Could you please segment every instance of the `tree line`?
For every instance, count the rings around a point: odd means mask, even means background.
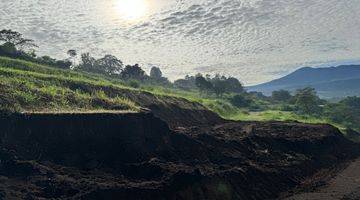
[[[24,38],[22,34],[18,32],[10,30],[5,29],[0,31],[0,40],[3,44],[0,45],[0,56],[5,56],[18,59],[21,59],[42,64],[44,64],[61,68],[69,68],[72,63],[68,60],[57,60],[47,56],[38,57],[35,53],[35,49],[38,48],[34,41],[30,39]]]
[[[89,53],[83,53],[79,55],[77,51],[73,49],[67,51],[68,58],[61,60],[54,59],[49,56],[44,56],[38,57],[35,52],[35,50],[38,46],[30,39],[24,38],[22,34],[11,30],[2,30],[0,33],[0,39],[3,43],[0,47],[0,56],[6,56],[30,61],[64,69],[76,70],[100,74],[124,80],[128,80],[144,82],[169,86],[174,86],[183,89],[197,89],[204,93],[213,93],[220,97],[225,93],[240,93],[244,91],[243,87],[239,80],[235,78],[222,76],[218,74],[213,77],[209,75],[204,76],[200,74],[193,76],[186,76],[185,79],[179,79],[173,84],[165,77],[163,75],[159,67],[152,67],[149,76],[138,64],[130,65],[126,65],[119,59],[116,56],[108,54],[98,59],[94,57]],[[136,82],[133,86],[137,86]],[[76,62],[80,60],[79,64]]]
[[[33,40],[25,38],[21,33],[11,30],[4,29],[0,31],[0,42],[3,42],[0,46],[0,56],[4,56],[19,59],[25,60],[58,68],[64,69],[68,69],[100,74],[126,80],[151,81],[163,84],[168,84],[170,83],[166,77],[163,77],[161,70],[157,67],[152,67],[149,77],[146,73],[138,64],[132,65],[124,65],[122,61],[115,56],[109,54],[97,59],[88,53],[83,53],[80,55],[80,61],[77,65],[78,55],[77,51],[72,49],[67,51],[68,58],[61,60],[54,59],[49,56],[37,56],[35,52],[38,47]]]
[[[115,56],[108,54],[100,58],[95,58],[89,53],[83,53],[79,55],[77,51],[72,49],[67,51],[68,58],[61,60],[54,59],[49,56],[37,56],[35,52],[38,47],[33,40],[24,38],[22,34],[11,30],[0,30],[0,56],[4,56],[21,59],[58,68],[88,72],[120,79],[128,82],[130,86],[136,88],[140,87],[140,83],[151,85],[159,85],[191,91],[196,90],[202,95],[214,96],[218,98],[226,100],[236,107],[241,108],[250,108],[255,110],[268,109],[268,107],[262,108],[258,102],[261,101],[282,105],[281,110],[294,112],[304,115],[325,116],[337,123],[344,124],[348,127],[360,129],[359,125],[360,117],[360,97],[348,97],[336,103],[331,103],[321,99],[318,97],[314,88],[309,87],[297,90],[294,94],[285,90],[274,91],[270,97],[266,97],[262,93],[256,92],[247,92],[240,81],[233,77],[228,77],[217,74],[213,76],[206,74],[204,75],[199,73],[194,76],[188,75],[181,79],[176,80],[172,83],[164,76],[159,67],[152,67],[149,76],[138,64],[130,65],[126,65],[119,59]]]
[[[241,93],[245,92],[244,88],[240,81],[237,79],[233,77],[229,77],[223,76],[219,74],[215,74],[215,76],[208,75],[210,74],[203,75],[199,73],[194,76],[186,75],[184,79],[179,79],[175,81],[174,80],[174,85],[178,88],[185,90],[187,90],[198,89],[201,93],[206,94],[214,94],[219,97],[223,96],[224,93]]]
[[[322,117],[325,117],[338,124],[341,124],[347,128],[360,130],[360,97],[352,96],[354,97],[347,97],[343,99],[338,102],[332,103],[325,100],[319,98],[317,94],[315,88],[307,87],[302,89],[298,89],[293,96],[289,91],[284,90],[280,90],[272,92],[271,100],[276,103],[281,103],[284,105],[293,105],[293,107],[286,107],[285,110],[292,111],[296,112],[300,114],[307,115]]]

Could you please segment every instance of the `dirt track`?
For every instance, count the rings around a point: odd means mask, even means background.
[[[358,159],[349,164],[347,167],[333,178],[330,181],[326,186],[317,190],[317,191],[300,194],[287,198],[286,200],[360,200],[360,157]]]

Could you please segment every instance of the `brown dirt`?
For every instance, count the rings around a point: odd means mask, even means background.
[[[109,86],[109,87],[98,86],[79,84],[70,84],[68,87],[74,90],[78,89],[85,92],[89,93],[93,93],[100,90],[105,92],[107,96],[111,97],[115,97],[120,96],[128,99],[134,102],[138,105],[144,108],[151,110],[154,115],[162,119],[168,123],[170,127],[189,126],[194,126],[212,124],[217,124],[225,122],[218,115],[213,112],[209,111],[206,107],[198,103],[192,102],[183,98],[159,95],[155,95],[148,92],[124,89]]]
[[[323,185],[317,187],[316,185],[312,185],[312,187],[307,187],[307,190],[312,190],[314,191],[303,192],[284,199],[285,200],[360,200],[360,159],[355,159],[357,160],[352,161],[342,168],[328,175],[334,175],[330,180],[325,178],[321,180],[328,180],[325,182],[323,182]]]
[[[280,194],[295,188],[322,170],[330,169],[356,157],[359,151],[359,146],[344,138],[338,130],[328,125],[314,125],[295,123],[271,122],[228,122],[217,120],[212,126],[201,123],[197,126],[186,126],[191,117],[198,117],[209,111],[202,112],[182,110],[179,116],[169,115],[180,108],[168,107],[163,117],[169,121],[188,115],[188,119],[176,123],[182,125],[169,128],[167,123],[150,113],[47,113],[20,114],[0,117],[0,199],[156,199],[267,199],[278,198]],[[205,123],[206,117],[199,120]]]

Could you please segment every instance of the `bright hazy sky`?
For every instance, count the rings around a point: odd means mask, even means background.
[[[0,29],[6,28],[16,30],[33,39],[40,45],[39,54],[46,54],[59,58],[65,58],[67,49],[76,49],[80,52],[91,52],[95,57],[110,53],[117,56],[127,64],[139,63],[146,69],[154,64],[163,70],[164,74],[172,79],[199,72],[206,73],[218,73],[235,76],[248,85],[264,82],[288,73],[302,66],[314,66],[318,65],[360,61],[360,0],[75,0],[0,0]]]

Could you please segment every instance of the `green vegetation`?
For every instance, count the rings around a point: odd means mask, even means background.
[[[4,43],[0,46],[0,56],[4,56],[29,61],[41,64],[51,65],[55,67],[66,69],[70,67],[72,63],[68,59],[62,60],[57,60],[52,58],[48,56],[37,57],[35,53],[35,48],[39,47],[32,41],[34,40],[24,38],[22,34],[15,31],[5,29],[0,31],[0,42]]]
[[[268,111],[257,112],[253,112],[236,115],[232,117],[231,118],[231,119],[236,120],[244,120],[249,121],[247,120],[256,121],[300,121],[306,123],[327,123],[327,121],[323,119],[321,119],[311,116],[299,115],[292,112],[287,111],[271,110],[266,110]]]
[[[0,56],[6,56],[0,58],[0,109],[7,111],[61,111],[132,110],[139,111],[139,106],[125,97],[122,92],[129,91],[149,92],[159,96],[173,96],[185,98],[191,101],[198,102],[227,119],[238,120],[269,120],[296,121],[310,123],[330,123],[344,130],[349,128],[360,132],[360,97],[349,97],[336,103],[328,102],[319,98],[313,88],[304,88],[297,91],[295,95],[291,95],[290,92],[282,90],[273,92],[271,98],[257,92],[246,92],[239,80],[233,77],[226,77],[218,74],[214,76],[198,74],[194,76],[187,75],[182,79],[177,80],[172,83],[164,76],[159,67],[152,67],[149,77],[138,64],[132,65],[124,65],[122,61],[114,56],[110,55],[97,59],[86,53],[80,54],[80,61],[77,65],[77,50],[70,50],[66,53],[71,57],[60,61],[47,56],[37,57],[34,51],[28,51],[26,47],[36,47],[32,40],[24,39],[22,35],[10,30],[5,30],[0,33],[0,41],[4,42],[0,47]]]
[[[56,69],[24,61],[0,57],[0,109],[8,111],[76,111],[113,109],[114,110],[138,110],[139,108],[132,102],[120,96],[110,97],[105,94],[104,90],[110,87],[127,88],[125,86],[115,82],[113,83],[99,76],[75,72],[67,70]]]

